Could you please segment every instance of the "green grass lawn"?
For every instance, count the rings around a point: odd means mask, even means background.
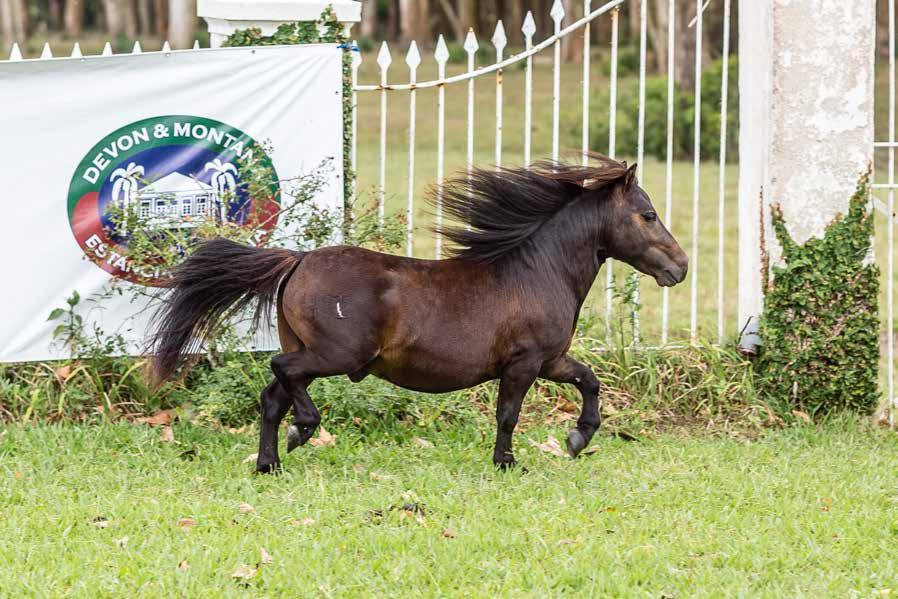
[[[541,452],[529,443],[563,431],[538,427],[516,435],[517,458],[530,472],[497,473],[489,463],[492,432],[467,426],[443,432],[419,432],[435,445],[430,448],[388,437],[375,441],[359,438],[349,429],[338,430],[335,447],[304,447],[287,457],[282,477],[252,476],[246,459],[256,451],[254,433],[230,433],[176,424],[172,444],[160,441],[159,429],[131,424],[0,429],[0,593],[9,596],[235,596],[245,594],[303,596],[541,596],[571,593],[587,596],[846,596],[855,591],[865,598],[898,585],[898,470],[894,466],[898,438],[849,420],[820,426],[775,431],[753,441],[708,436],[663,435],[636,443],[598,435],[597,453],[575,461]],[[247,581],[231,577],[241,563],[256,569],[262,547],[274,558]],[[402,509],[418,505],[419,514]]]

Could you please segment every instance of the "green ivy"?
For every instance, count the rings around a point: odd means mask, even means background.
[[[282,23],[272,35],[262,35],[260,28],[251,28],[235,31],[224,41],[223,46],[234,47],[277,45],[296,45],[322,43],[347,44],[349,40],[343,24],[339,21],[333,7],[327,6],[316,22]],[[355,177],[351,162],[351,152],[352,140],[351,119],[352,103],[351,50],[345,47],[342,58],[343,80],[343,153],[344,187],[344,226],[348,227],[352,217],[351,202]]]
[[[760,326],[764,347],[757,363],[760,390],[773,400],[788,400],[792,407],[814,414],[843,410],[871,412],[878,401],[877,372],[879,360],[877,299],[879,283],[877,266],[866,259],[871,249],[873,217],[869,209],[869,172],[860,178],[856,192],[851,198],[847,215],[840,215],[827,228],[822,238],[813,238],[803,245],[797,244],[788,233],[781,210],[777,205],[772,208],[772,223],[777,238],[782,247],[784,265],[773,267],[773,278],[766,294]]]

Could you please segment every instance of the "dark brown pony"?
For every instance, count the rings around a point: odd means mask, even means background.
[[[513,465],[512,436],[526,392],[538,377],[578,387],[584,402],[576,427],[567,434],[567,448],[573,457],[585,448],[600,425],[599,383],[590,369],[567,355],[582,304],[605,259],[620,260],[655,278],[659,285],[672,286],[684,280],[689,259],[659,219],[646,193],[637,184],[634,167],[596,154],[597,166],[582,167],[544,162],[530,169],[475,170],[471,178],[459,178],[446,186],[444,204],[449,215],[470,227],[447,228],[441,232],[458,246],[449,259],[439,261],[412,259],[343,245],[306,252],[248,247],[221,239],[206,242],[174,272],[169,283],[174,292],[158,313],[153,341],[155,376],[170,379],[187,354],[198,349],[222,320],[257,300],[262,311],[276,299],[278,329],[282,353],[271,360],[274,379],[261,394],[261,427],[257,471],[268,472],[279,467],[277,427],[292,405],[295,414],[287,436],[287,452],[311,438],[321,418],[306,389],[317,378],[346,374],[355,383],[370,374],[419,392],[449,392],[499,378],[494,463],[503,468]]]

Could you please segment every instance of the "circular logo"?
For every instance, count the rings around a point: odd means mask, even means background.
[[[128,245],[138,228],[160,244],[182,239],[196,228],[212,222],[251,227],[263,236],[277,225],[280,194],[277,175],[270,158],[263,147],[240,130],[219,121],[194,116],[170,115],[141,120],[117,129],[94,145],[79,164],[70,183],[67,203],[69,220],[76,242],[90,260],[112,275],[137,283],[154,285],[160,273],[140,260],[140,264],[129,258]]]

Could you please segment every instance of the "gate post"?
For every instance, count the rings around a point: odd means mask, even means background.
[[[317,21],[325,9],[329,6],[333,8],[339,21],[346,24],[347,30],[361,19],[361,2],[354,0],[197,0],[197,14],[206,20],[210,35],[210,46],[217,49],[228,36],[237,30],[258,27],[264,35],[271,35],[282,23]]]
[[[821,2],[817,0],[739,0],[740,179],[739,188],[739,285],[738,326],[744,331],[738,347],[751,355],[759,350],[758,321],[763,306],[762,271],[780,259],[780,249],[771,231],[770,205],[780,204],[788,230],[798,244],[821,235],[837,214],[846,212],[859,178],[873,160],[873,123],[875,20],[875,0],[853,0],[849,2]]]

